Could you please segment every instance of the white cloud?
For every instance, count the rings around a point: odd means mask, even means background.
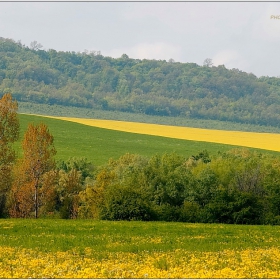
[[[236,51],[234,50],[223,50],[219,52],[213,57],[213,64],[216,66],[220,65],[224,65],[228,68],[238,68],[242,71],[245,67],[246,69],[248,65],[247,61]]]
[[[127,54],[129,57],[141,59],[150,59],[167,60],[171,58],[173,58],[175,61],[179,59],[181,55],[181,47],[171,44],[162,42],[158,42],[156,43],[144,43],[138,44],[130,48],[123,48],[108,50],[108,51],[102,53],[106,56],[119,57],[123,54]]]

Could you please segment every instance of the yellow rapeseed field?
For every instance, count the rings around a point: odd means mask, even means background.
[[[89,119],[81,118],[59,117],[54,117],[59,119],[96,127],[109,129],[127,132],[143,134],[188,140],[201,141],[224,144],[234,145],[269,150],[276,151],[280,151],[280,134],[272,133],[267,133],[245,132],[235,131],[215,130],[195,128],[174,126],[163,125],[142,123],[110,120]]]
[[[114,252],[108,252],[106,256],[102,259],[95,256],[95,252],[90,248],[85,248],[83,254],[73,251],[48,253],[24,248],[0,247],[0,278],[280,278],[280,249],[274,247],[266,249],[226,250],[215,252],[191,252],[181,249],[165,252],[152,252],[146,251],[138,253]]]

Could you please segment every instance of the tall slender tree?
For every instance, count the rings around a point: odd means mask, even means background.
[[[12,183],[12,169],[14,161],[16,156],[11,144],[17,140],[19,136],[19,121],[17,115],[17,111],[18,107],[17,102],[12,99],[11,93],[5,93],[0,100],[0,217],[4,215],[7,194]]]
[[[40,206],[39,195],[39,189],[42,183],[43,175],[53,169],[54,169],[55,165],[54,155],[57,154],[53,143],[54,139],[50,132],[48,128],[45,124],[42,123],[38,125],[29,124],[28,128],[26,132],[22,143],[24,156],[22,161],[23,167],[25,171],[26,181],[31,183],[33,188],[34,196],[34,204],[35,218],[38,218],[39,204]]]

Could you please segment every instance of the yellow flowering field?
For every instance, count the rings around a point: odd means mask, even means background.
[[[226,250],[215,252],[192,252],[180,249],[167,252],[144,252],[138,253],[116,252],[108,253],[104,259],[96,258],[94,252],[91,248],[85,248],[82,256],[74,250],[63,252],[45,253],[30,249],[6,247],[0,247],[0,278],[280,278],[280,249],[274,247],[266,249]]]
[[[143,123],[110,120],[90,119],[81,118],[59,117],[54,118],[78,123],[86,125],[109,129],[127,132],[144,134],[158,136],[180,139],[197,141],[201,141],[224,144],[234,145],[255,148],[276,151],[280,151],[280,134],[272,133],[267,133],[245,132],[235,131],[215,130],[195,128],[163,125]]]
[[[0,224],[0,278],[162,278],[280,278],[280,226],[253,226],[210,224],[198,224],[155,222],[118,222],[83,220],[55,220],[1,219]]]

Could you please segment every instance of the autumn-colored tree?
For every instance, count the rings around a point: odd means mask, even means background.
[[[58,181],[59,177],[58,170],[52,170],[48,172],[47,172],[43,175],[42,182],[42,184],[39,190],[40,215],[49,216],[47,217],[52,217],[54,216],[57,209],[58,197],[57,189]]]
[[[12,95],[9,93],[5,93],[0,100],[0,216],[3,216],[4,211],[6,202],[7,194],[12,182],[12,167],[15,160],[15,153],[12,148],[11,144],[17,140],[19,136],[19,121],[17,115],[17,111],[18,107],[17,102],[12,99]]]
[[[39,217],[38,216],[39,202],[39,190],[42,186],[43,175],[53,169],[54,169],[55,165],[54,155],[57,154],[53,143],[54,139],[50,133],[47,126],[42,123],[38,125],[30,124],[29,125],[24,137],[22,144],[24,157],[23,158],[22,163],[25,175],[25,181],[31,183],[33,188],[34,196],[34,204],[35,218]]]
[[[33,187],[32,182],[27,181],[25,177],[25,171],[23,167],[22,160],[19,160],[14,169],[15,178],[8,197],[7,203],[10,217],[17,218],[26,218],[31,217],[31,214],[34,209],[33,196]]]
[[[35,188],[34,181],[28,179],[26,175],[26,170],[23,164],[23,158],[17,162],[17,163],[14,169],[15,178],[8,197],[7,204],[8,210],[10,217],[17,218],[31,218],[34,214],[35,205],[34,202]],[[40,180],[40,186],[37,191],[38,205],[38,209],[40,206],[40,215],[49,216],[54,216],[56,208],[57,199],[57,195],[56,188],[58,184],[58,170],[51,170],[51,171],[44,173]]]

